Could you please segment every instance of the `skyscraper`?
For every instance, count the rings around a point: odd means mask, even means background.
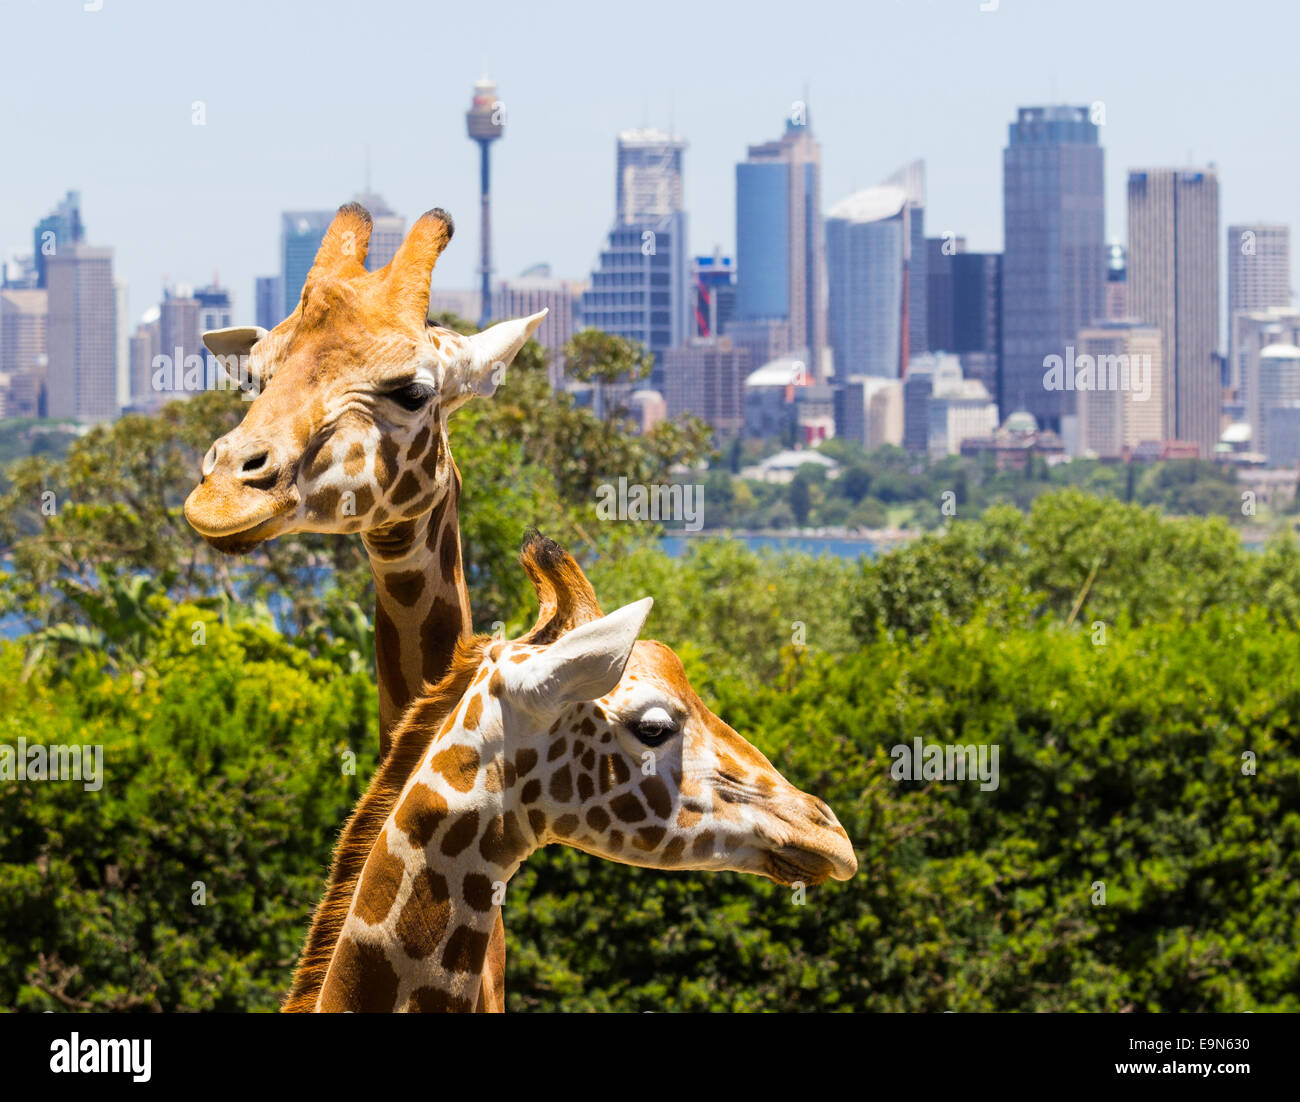
[[[911,356],[928,351],[927,254],[925,232],[925,214],[926,194],[924,161],[918,159],[904,166],[883,181],[884,185],[901,187],[907,196],[909,235],[906,245],[904,294],[907,323],[907,341],[904,353],[904,366]]]
[[[581,314],[584,326],[593,327],[642,344],[655,358],[649,382],[650,388],[663,392],[663,353],[684,343],[688,330],[686,215],[680,211],[653,221],[614,225],[588,288],[582,296]]]
[[[200,324],[200,302],[190,287],[182,285],[164,289],[164,296],[160,306],[159,330],[160,353],[170,359],[173,368],[166,375],[169,390],[193,391],[206,388],[206,351],[200,338],[204,329]],[[177,379],[184,380],[184,387],[177,387]]]
[[[683,154],[687,144],[679,137],[656,129],[639,129],[621,132],[618,137],[616,179],[616,217],[618,222],[625,225],[658,219],[683,209],[683,185],[682,178]]]
[[[1045,357],[1063,355],[1079,331],[1105,315],[1104,158],[1097,127],[1085,106],[1020,107],[1004,153],[1004,250],[1002,264],[1002,389],[998,396],[1000,411],[1027,409],[1043,428],[1061,432],[1063,419],[1074,414],[1073,391],[1045,389]]]
[[[4,396],[3,417],[36,417],[44,415],[43,398],[45,389],[47,348],[48,291],[35,289],[0,289],[0,374],[8,378],[8,393]]]
[[[1228,226],[1226,243],[1228,315],[1229,337],[1232,341],[1234,316],[1240,311],[1255,311],[1290,305],[1291,264],[1289,226],[1277,224],[1253,223]],[[1237,349],[1234,343],[1230,349],[1229,382],[1234,388],[1242,385]]]
[[[1093,374],[1090,388],[1077,391],[1080,452],[1104,458],[1119,458],[1144,443],[1162,440],[1164,375],[1160,331],[1144,323],[1121,320],[1103,322],[1079,332],[1077,340],[1077,357],[1093,357]]]
[[[117,307],[112,268],[112,250],[77,244],[59,248],[46,258],[46,275],[49,298],[47,391],[49,417],[92,421],[109,420],[117,415]]]
[[[284,303],[283,276],[276,276],[255,277],[255,321],[257,325],[270,331],[286,316],[283,311]]]
[[[666,351],[664,396],[669,418],[692,413],[712,426],[719,440],[740,435],[744,426],[744,387],[751,368],[747,349],[734,347],[729,337],[716,338],[693,338],[680,347]]]
[[[485,76],[475,84],[471,107],[466,116],[468,137],[478,144],[480,152],[481,234],[480,289],[481,312],[478,322],[480,328],[486,328],[491,317],[490,154],[490,144],[503,135],[505,119],[504,107],[498,98],[495,84]]]
[[[655,358],[648,385],[663,394],[663,353],[684,343],[689,331],[690,308],[686,216],[680,204],[683,140],[654,132],[634,131],[620,134],[617,147],[616,216],[598,265],[582,298],[581,312],[583,324],[641,343]],[[644,136],[649,133],[659,135],[652,141]]]
[[[1130,316],[1160,328],[1165,372],[1164,437],[1197,445],[1201,458],[1213,458],[1220,431],[1221,380],[1217,357],[1219,323],[1219,201],[1216,169],[1204,168],[1139,170],[1128,173],[1128,304]]]
[[[865,375],[888,378],[901,378],[906,364],[905,354],[909,328],[906,291],[906,259],[911,239],[911,208],[906,190],[895,186],[880,186],[860,191],[837,203],[828,214],[825,228],[828,295],[829,342],[833,351],[837,377],[841,379]]]
[[[65,246],[82,243],[84,239],[84,227],[80,215],[80,191],[68,191],[64,199],[56,207],[54,211],[37,223],[34,232],[34,261],[37,272],[37,287],[47,288],[47,265],[49,257]]]
[[[299,211],[282,213],[281,244],[281,276],[283,284],[283,312],[277,322],[292,313],[298,306],[307,275],[326,232],[334,216],[334,211]]]
[[[694,314],[694,324],[691,330],[693,336],[710,337],[719,335],[734,315],[736,293],[734,268],[731,257],[723,256],[719,249],[712,256],[696,256],[692,263],[691,279]]]
[[[747,160],[736,167],[737,225],[737,295],[735,320],[739,323],[779,321],[788,327],[787,347],[807,355],[810,383],[824,379],[823,355],[826,344],[825,250],[820,198],[820,145],[813,136],[806,104],[796,103],[788,118],[784,134],[778,140],[749,146]]]

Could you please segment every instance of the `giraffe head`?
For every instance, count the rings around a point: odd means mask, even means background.
[[[449,215],[437,208],[419,218],[387,267],[373,273],[364,268],[371,229],[371,215],[355,203],[340,208],[323,240],[295,311],[270,332],[249,326],[205,333],[204,342],[233,379],[254,397],[240,425],[215,442],[203,460],[201,481],[184,504],[188,522],[215,548],[233,553],[249,550],[267,538],[295,531],[368,532],[427,513],[458,479],[446,440],[446,416],[474,395],[490,395],[545,313],[499,324],[469,338],[427,323],[431,271],[454,230]]]
[[[582,569],[558,544],[531,533],[521,557],[538,593],[541,612],[537,625],[520,640],[487,646],[465,713],[473,709],[475,688],[484,711],[498,712],[504,735],[501,766],[507,785],[505,813],[514,812],[522,834],[537,844],[562,843],[617,862],[664,869],[731,870],[759,874],[784,884],[851,878],[858,866],[850,840],[826,803],[790,784],[764,755],[712,712],[692,689],[678,655],[662,643],[638,639],[654,599],[648,597],[603,616]]]

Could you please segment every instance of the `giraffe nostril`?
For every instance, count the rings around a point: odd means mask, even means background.
[[[265,464],[269,457],[268,451],[262,451],[246,459],[241,468],[241,473],[251,473],[260,470]]]

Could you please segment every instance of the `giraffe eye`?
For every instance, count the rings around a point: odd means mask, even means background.
[[[436,388],[428,384],[416,381],[404,385],[387,392],[386,396],[409,412],[414,412],[424,407],[436,394]]]
[[[666,709],[659,707],[649,709],[628,724],[629,730],[644,744],[652,747],[660,745],[675,734],[679,728]]]

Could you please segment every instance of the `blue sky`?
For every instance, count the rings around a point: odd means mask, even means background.
[[[1108,236],[1125,236],[1124,179],[1128,167],[1215,161],[1220,172],[1223,223],[1258,219],[1300,225],[1300,144],[1293,139],[1300,73],[1290,56],[1300,31],[1300,9],[1290,3],[1129,0],[997,0],[997,11],[980,12],[981,0],[856,0],[852,3],[563,3],[229,0],[205,3],[158,0],[90,0],[5,0],[1,14],[0,251],[29,244],[32,226],[70,188],[80,188],[91,243],[115,247],[117,270],[129,280],[132,318],[157,301],[162,281],[205,282],[216,270],[234,292],[239,320],[252,320],[252,277],[277,271],[280,210],[335,207],[361,189],[368,146],[374,187],[409,220],[434,204],[452,211],[459,229],[434,278],[440,287],[471,287],[478,248],[476,151],[463,129],[473,84],[487,66],[508,109],[506,137],[494,147],[494,260],[500,275],[546,260],[562,277],[586,277],[612,218],[614,141],[620,128],[671,124],[687,140],[685,192],[694,251],[734,246],[734,167],[748,144],[776,137],[792,102],[808,87],[812,124],[824,147],[823,207],[919,156],[928,162],[927,231],[963,233],[973,248],[1001,248],[1001,153],[1016,106],[1049,102],[1104,103]],[[203,101],[207,125],[191,124],[193,101]]]

